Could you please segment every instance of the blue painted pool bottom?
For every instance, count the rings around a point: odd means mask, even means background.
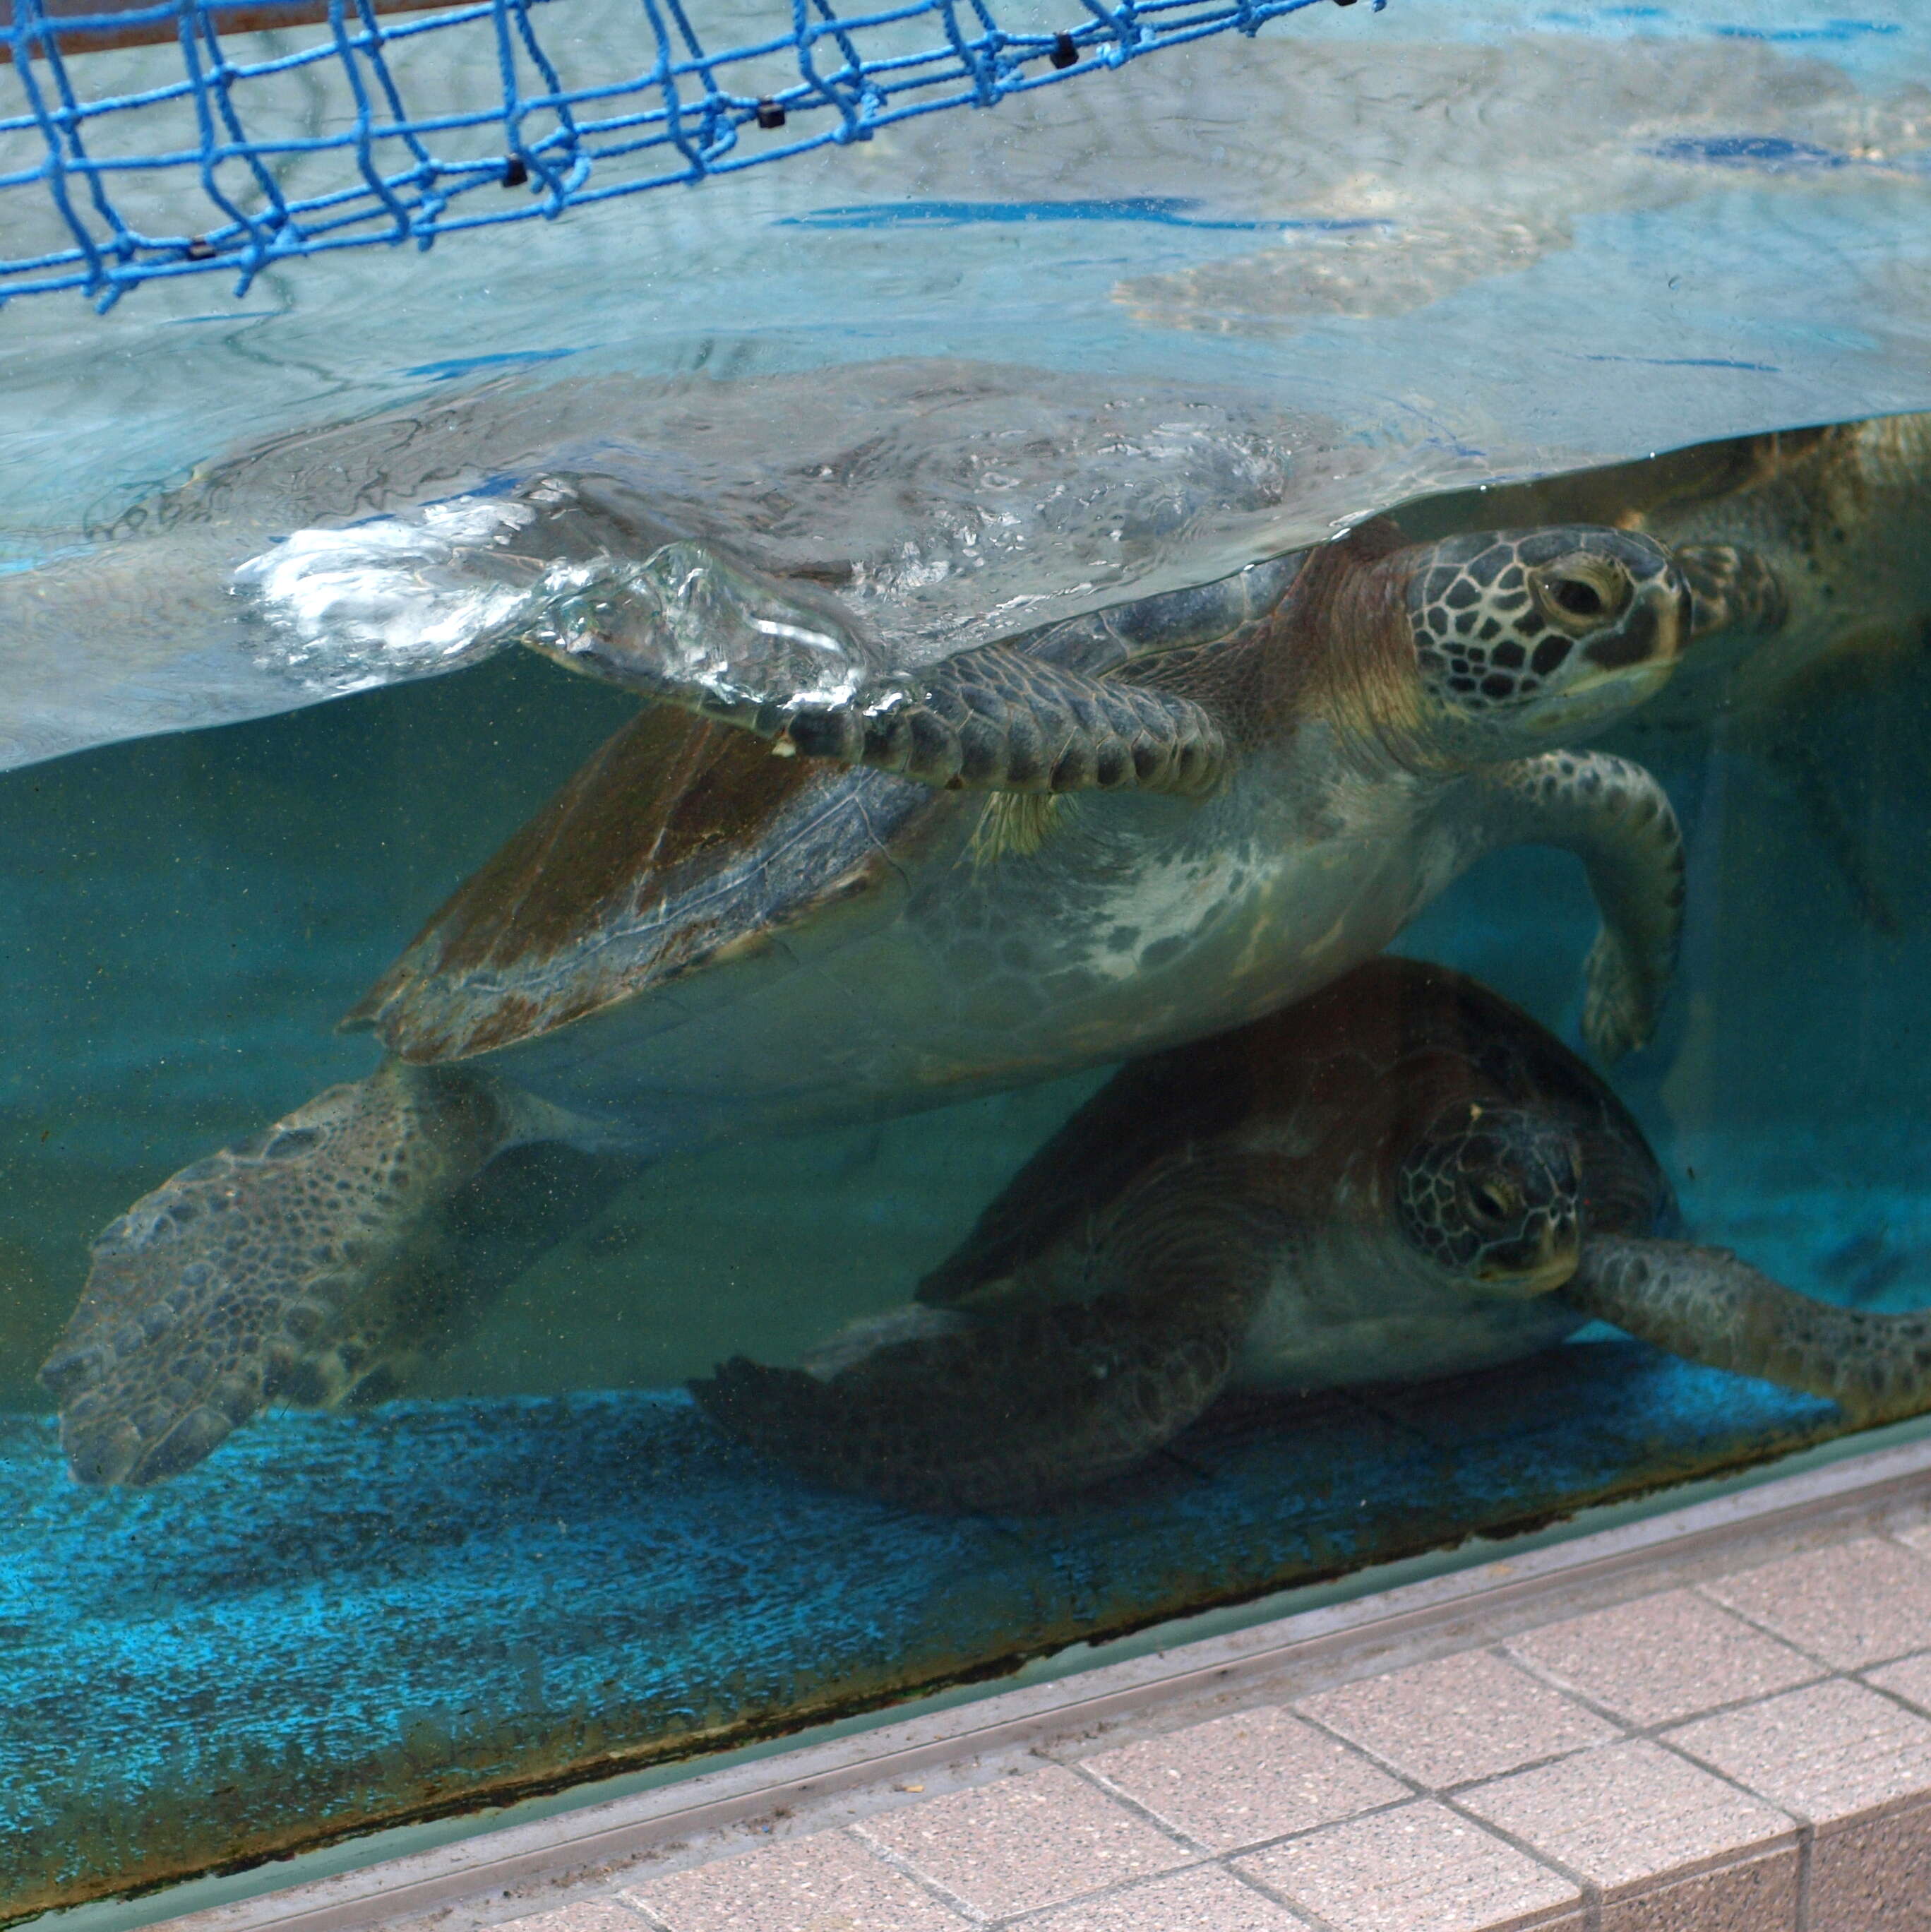
[[[1156,1470],[1051,1518],[930,1518],[813,1489],[740,1451],[670,1391],[395,1405],[367,1420],[283,1416],[259,1426],[180,1484],[143,1496],[88,1494],[65,1482],[47,1422],[23,1416],[0,1423],[0,1509],[13,1527],[0,1591],[0,1918],[100,1896],[791,1730],[946,1684],[1000,1676],[1061,1646],[1405,1556],[1788,1452],[1842,1428],[1831,1407],[1615,1341],[1567,1348],[1515,1370],[1363,1399],[1231,1408],[1210,1419]]]

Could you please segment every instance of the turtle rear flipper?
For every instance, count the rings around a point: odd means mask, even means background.
[[[886,1348],[830,1380],[735,1358],[691,1387],[701,1407],[730,1433],[823,1482],[922,1508],[993,1511],[1037,1509],[1136,1466],[1198,1416],[1224,1387],[1232,1370],[1241,1327],[1211,1295],[1150,1305],[1144,1298],[1118,1294],[979,1321],[956,1316],[951,1332]]]
[[[1817,1300],[1783,1286],[1726,1251],[1680,1242],[1634,1238],[1592,1236],[1585,1242],[1576,1274],[1561,1292],[1565,1302],[1686,1358],[1835,1400],[1862,1426],[1896,1419],[1931,1407],[1931,1310],[1890,1314],[1842,1307]]]
[[[108,1228],[97,1241],[83,1296],[40,1378],[60,1403],[63,1445],[75,1478],[84,1484],[147,1486],[191,1468],[272,1398],[328,1406],[345,1400],[409,1342],[411,1292],[430,1286],[409,1245],[443,1204],[505,1145],[509,1124],[487,1091],[460,1076],[391,1064],[364,1081],[328,1090],[256,1138],[186,1168]]]
[[[1285,1220],[1240,1187],[1243,1163],[1204,1161],[1134,1188],[1122,1201],[1090,1253],[1094,1278],[1115,1285],[1089,1299],[1033,1303],[979,1317],[915,1306],[895,1328],[910,1337],[880,1346],[827,1377],[734,1359],[691,1388],[705,1411],[733,1434],[825,1482],[921,1508],[978,1510],[1036,1509],[1137,1466],[1197,1418],[1226,1386],[1281,1246],[1293,1237]]]

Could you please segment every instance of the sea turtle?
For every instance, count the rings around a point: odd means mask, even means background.
[[[1920,653],[1931,632],[1931,412],[1746,436],[1557,478],[1437,496],[1396,512],[1407,533],[1421,539],[1497,522],[1588,520],[1643,532],[1678,551],[1699,604],[1698,644],[1661,700],[1643,712],[1645,729],[1710,728],[1777,773],[1802,803],[1870,922],[1891,931],[1900,922],[1828,770],[1803,730],[1822,706]]]
[[[1588,1066],[1524,1012],[1468,977],[1436,965],[1386,956],[1357,967],[1312,998],[1237,1030],[1131,1062],[1029,1161],[907,1307],[852,1325],[799,1370],[734,1360],[693,1388],[706,1411],[736,1435],[828,1481],[925,1507],[1031,1508],[1132,1467],[1178,1432],[1231,1384],[1297,1390],[1431,1377],[1502,1363],[1558,1342],[1597,1316],[1690,1359],[1832,1397],[1864,1420],[1891,1417],[1931,1403],[1931,1315],[1879,1315],[1819,1304],[1778,1286],[1730,1254],[1680,1240],[1672,1190],[1632,1116]]]
[[[191,1466],[268,1400],[327,1403],[391,1389],[406,1364],[618,1184],[619,1166],[718,1139],[883,1118],[1212,1034],[1309,992],[1380,948],[1463,868],[1498,845],[1546,842],[1582,858],[1604,920],[1588,967],[1585,1032],[1607,1054],[1647,1038],[1670,971],[1681,916],[1682,849],[1667,797],[1629,762],[1548,747],[1614,721],[1667,680],[1686,637],[1689,599],[1675,561],[1651,538],[1583,526],[1491,533],[1411,547],[1382,523],[1216,586],[1043,628],[814,707],[733,700],[695,638],[604,584],[524,640],[657,698],[447,902],[352,1016],[389,1054],[368,1078],[328,1090],[258,1136],[190,1165],[100,1236],[85,1292],[41,1378],[60,1403],[68,1461],[83,1482],[148,1484]],[[762,636],[811,640],[814,617],[766,586],[739,603]]]

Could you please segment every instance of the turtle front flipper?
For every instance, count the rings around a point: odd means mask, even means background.
[[[850,640],[778,610],[760,620],[763,632],[817,642],[814,676],[786,662],[785,676],[723,676],[712,653],[674,648],[676,634],[652,620],[656,607],[632,598],[593,606],[601,615],[532,633],[523,641],[569,668],[772,740],[774,752],[873,767],[940,788],[1039,794],[1133,788],[1198,795],[1215,788],[1225,774],[1231,755],[1226,733],[1213,712],[1180,694],[1122,678],[1093,675],[999,642],[969,650],[921,670],[899,672],[873,668]],[[835,700],[811,695],[829,686],[841,691]],[[787,682],[802,695],[776,697]]]
[[[922,688],[821,710],[801,710],[784,719],[775,734],[778,748],[892,772],[936,786],[1040,794],[1130,788],[1198,795],[1215,788],[1226,774],[1231,753],[1222,724],[1205,707],[1177,693],[1108,677],[1096,678],[997,644],[959,654],[922,674]]]
[[[1786,1288],[1725,1250],[1663,1240],[1593,1236],[1585,1240],[1577,1271],[1561,1293],[1567,1304],[1692,1361],[1753,1376],[1837,1402],[1861,1426],[1896,1419],[1931,1407],[1931,1311],[1890,1314],[1834,1306]]]
[[[192,1468],[271,1398],[332,1406],[389,1363],[393,1345],[409,1348],[436,1273],[410,1244],[511,1138],[505,1109],[481,1087],[458,1076],[391,1063],[364,1081],[328,1090],[255,1138],[194,1163],[140,1201],[97,1239],[82,1297],[40,1378],[61,1406],[63,1445],[74,1476],[83,1484],[146,1486]]]
[[[1035,1304],[979,1316],[916,1306],[877,1330],[902,1335],[849,1360],[843,1350],[827,1354],[844,1364],[827,1376],[733,1359],[691,1388],[707,1414],[739,1438],[828,1484],[923,1508],[988,1511],[1036,1509],[1137,1466],[1198,1417],[1227,1384],[1287,1230],[1236,1196],[1215,1196],[1211,1177],[1183,1204],[1170,1189],[1145,1192],[1114,1227],[1093,1258],[1097,1270],[1120,1286],[1086,1300]]]
[[[1549,844],[1574,853],[1584,863],[1603,922],[1586,963],[1583,1036],[1599,1056],[1608,1061],[1647,1042],[1653,1034],[1675,966],[1681,935],[1685,892],[1685,857],[1680,827],[1666,792],[1643,767],[1614,755],[1558,751],[1492,767],[1471,779],[1479,794],[1478,820],[1489,847],[1525,842]]]
[[[1726,544],[1691,544],[1677,546],[1671,554],[1690,590],[1691,606],[1690,638],[1693,646],[1710,636],[1724,633],[1765,634],[1781,628],[1789,616],[1789,602],[1783,582],[1772,564],[1755,550]]]

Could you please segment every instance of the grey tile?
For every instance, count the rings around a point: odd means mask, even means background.
[[[1504,1661],[1479,1649],[1350,1684],[1300,1700],[1298,1708],[1422,1783],[1438,1788],[1500,1774],[1539,1760],[1615,1739],[1622,1735],[1615,1726]]]
[[[1715,1768],[1786,1810],[1822,1826],[1844,1821],[1872,1810],[1931,1792],[1931,1724],[1859,1684],[1835,1680],[1784,1694],[1737,1711],[1699,1720],[1666,1733],[1667,1742]]]
[[[1611,1893],[1645,1886],[1707,1862],[1758,1852],[1795,1834],[1789,1818],[1646,1740],[1636,1740],[1579,1754],[1467,1790],[1459,1799],[1469,1810]]]
[[[586,1900],[493,1924],[490,1932],[646,1932],[646,1922],[627,1906],[611,1900]]]
[[[1928,1712],[1931,1712],[1931,1652],[1926,1652],[1864,1673],[1868,1682]]]
[[[967,1922],[842,1832],[827,1832],[793,1841],[774,1844],[649,1880],[620,1893],[676,1932],[958,1932]],[[619,1932],[615,1927],[596,1926],[583,1932]]]
[[[1218,1851],[1231,1850],[1340,1820],[1409,1796],[1408,1789],[1362,1757],[1282,1709],[1264,1706],[1084,1758],[1080,1768],[1103,1779],[1190,1838]]]
[[[1056,1766],[1037,1773],[1001,1778],[989,1785],[955,1792],[871,1818],[854,1829],[976,1911],[995,1918],[1066,1902],[1132,1878],[1146,1876],[1192,1862],[1195,1856],[1068,1768]]]
[[[1645,1598],[1529,1632],[1508,1642],[1509,1651],[1635,1725],[1645,1726],[1686,1718],[1720,1706],[1786,1688],[1819,1676],[1818,1665],[1693,1592],[1678,1589]]]
[[[1025,1932],[1306,1932],[1306,1922],[1218,1866],[1206,1866],[1139,1884],[1101,1898],[1066,1906],[1025,1922]]]
[[[1839,1669],[1859,1669],[1921,1649],[1931,1626],[1931,1560],[1888,1540],[1866,1537],[1783,1559],[1702,1586],[1706,1593]]]
[[[1655,1891],[1606,1904],[1600,1915],[1600,1932],[1797,1932],[1799,1906],[1799,1855],[1795,1847],[1665,1886]]]
[[[1576,1886],[1439,1804],[1424,1800],[1327,1828],[1236,1861],[1237,1868],[1342,1932],[1502,1932],[1560,1921],[1567,1928],[1582,1900]]]
[[[1808,1932],[1931,1932],[1931,1809],[1916,1808],[1819,1835],[1813,1853]]]

